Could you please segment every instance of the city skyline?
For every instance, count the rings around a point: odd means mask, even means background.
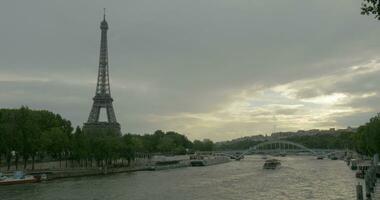
[[[377,21],[360,15],[360,2],[352,0],[343,3],[326,1],[302,2],[289,0],[285,2],[213,1],[198,2],[184,1],[156,1],[133,2],[114,1],[109,5],[100,0],[92,4],[87,1],[77,1],[53,2],[41,0],[34,2],[25,2],[25,8],[16,9],[17,3],[7,2],[0,9],[2,32],[0,55],[0,102],[3,107],[18,107],[26,105],[33,109],[47,109],[61,114],[75,125],[81,125],[87,118],[96,82],[99,42],[99,23],[103,17],[102,8],[107,6],[107,18],[110,25],[109,35],[111,85],[118,119],[124,133],[128,132],[137,134],[150,133],[157,129],[178,131],[193,139],[209,138],[218,141],[258,134],[270,133],[276,125],[276,131],[291,131],[317,128],[321,129],[353,127],[363,124],[380,110],[380,69],[379,42],[380,28]]]

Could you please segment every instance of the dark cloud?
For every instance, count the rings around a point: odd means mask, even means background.
[[[168,121],[164,124],[149,122],[150,115],[175,115],[181,113],[195,113],[212,112],[234,99],[234,95],[253,86],[271,87],[302,79],[315,78],[327,75],[332,71],[338,71],[350,66],[366,62],[377,56],[380,49],[378,36],[380,32],[378,22],[360,15],[360,3],[354,0],[332,2],[327,0],[309,1],[288,0],[279,2],[275,1],[212,0],[206,1],[178,0],[132,0],[126,1],[118,0],[106,1],[100,0],[64,1],[36,0],[34,1],[5,1],[0,8],[0,44],[0,81],[7,77],[20,76],[11,82],[1,82],[1,107],[16,107],[23,105],[39,108],[46,108],[61,113],[76,124],[80,124],[87,119],[96,81],[99,41],[99,26],[103,7],[107,7],[107,17],[110,27],[109,34],[111,86],[117,115],[123,126],[124,131],[133,132],[151,132],[162,127],[183,130],[175,121]],[[348,80],[337,84],[332,87],[318,88],[304,88],[297,93],[297,98],[306,98],[336,92],[349,92],[378,91],[378,75],[369,75],[352,81]],[[292,114],[295,110],[277,110],[282,114]],[[198,134],[193,135],[201,136],[202,130],[196,130]],[[22,81],[25,77],[29,78],[28,82]],[[39,82],[33,79],[45,80]]]

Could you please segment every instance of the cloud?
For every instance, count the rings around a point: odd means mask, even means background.
[[[378,37],[380,30],[377,22],[362,16],[356,0],[348,0],[344,2],[287,0],[282,2],[269,1],[221,0],[197,1],[179,0],[105,1],[101,0],[60,1],[37,0],[32,2],[6,1],[0,8],[1,25],[0,72],[0,107],[16,107],[27,105],[33,108],[45,108],[61,114],[79,126],[87,119],[94,94],[98,63],[100,33],[99,28],[103,7],[107,7],[107,18],[109,25],[109,50],[111,87],[115,110],[124,132],[148,133],[158,129],[174,130],[187,134],[191,139],[207,137],[218,140],[246,135],[272,132],[275,125],[277,130],[351,125],[359,124],[369,117],[362,112],[372,113],[379,109],[378,100],[380,78],[377,58],[380,49]]]
[[[175,123],[178,129],[188,132],[195,130],[201,132],[205,135],[213,134],[214,138],[223,138],[236,137],[242,134],[268,134],[274,131],[274,126],[278,130],[284,131],[314,128],[319,128],[324,129],[332,127],[340,128],[352,125],[358,125],[358,121],[361,122],[367,118],[359,120],[357,116],[364,116],[368,117],[370,113],[377,112],[370,101],[379,102],[377,94],[380,88],[373,90],[365,90],[358,91],[354,88],[345,88],[343,93],[343,83],[347,83],[348,86],[352,85],[361,84],[363,79],[376,73],[380,76],[380,63],[376,60],[358,66],[350,67],[316,78],[308,78],[269,87],[252,87],[241,91],[233,96],[232,100],[219,107],[219,108],[210,112],[198,113],[181,113],[168,116],[152,116],[152,120],[156,123]],[[303,94],[308,89],[318,90],[318,93],[313,93]],[[358,120],[353,124],[351,119],[349,118]],[[352,124],[348,124],[349,120]]]

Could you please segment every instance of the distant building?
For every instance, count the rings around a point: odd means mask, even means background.
[[[272,133],[271,136],[272,139],[280,139],[297,136],[308,136],[321,135],[325,134],[338,135],[344,133],[352,132],[356,132],[357,129],[355,128],[348,127],[345,129],[340,129],[336,130],[335,128],[331,128],[327,130],[312,129],[310,130],[299,130],[295,132],[280,132]]]

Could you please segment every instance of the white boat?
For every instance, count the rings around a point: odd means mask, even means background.
[[[25,175],[23,172],[19,171],[15,171],[13,176],[12,177],[8,177],[1,174],[0,179],[0,185],[10,185],[17,184],[32,183],[40,181],[40,179],[38,179],[35,177],[31,175]]]

